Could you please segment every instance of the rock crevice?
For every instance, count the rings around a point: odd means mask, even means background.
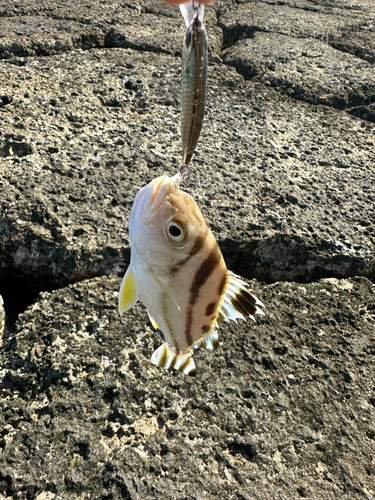
[[[299,498],[346,500],[374,498],[375,413],[374,262],[375,179],[374,76],[373,0],[329,2],[323,0],[247,1],[216,0],[205,13],[211,53],[206,116],[190,176],[183,188],[195,198],[220,244],[229,269],[249,280],[250,288],[266,306],[266,315],[255,322],[227,323],[219,330],[220,346],[215,352],[196,350],[197,378],[154,368],[149,359],[161,340],[152,330],[145,309],[139,303],[119,321],[116,296],[130,257],[127,219],[137,190],[160,174],[174,175],[181,159],[179,123],[170,119],[179,113],[180,51],[185,28],[178,9],[149,0],[127,3],[93,1],[88,3],[27,1],[1,4],[0,66],[0,276],[0,326],[0,498],[49,500],[90,499],[242,499]]]

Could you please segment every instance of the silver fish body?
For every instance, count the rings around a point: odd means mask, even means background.
[[[201,131],[205,108],[206,89],[207,79],[207,41],[206,32],[202,20],[197,11],[188,27],[183,43],[182,58],[181,110],[181,133],[182,147],[183,167],[187,167],[194,153]]]

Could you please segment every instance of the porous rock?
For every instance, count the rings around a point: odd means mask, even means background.
[[[350,1],[338,2],[328,2],[324,0],[311,2],[304,0],[288,1],[280,3],[276,1],[245,1],[224,11],[219,17],[219,24],[222,28],[224,33],[224,45],[229,46],[234,44],[237,40],[251,37],[255,31],[283,34],[288,36],[298,44],[298,38],[317,39],[328,42],[339,39],[346,33],[355,36],[365,31],[373,32],[372,25],[375,13],[374,3],[370,0],[359,1],[356,6]]]
[[[161,342],[149,323],[145,309],[140,304],[119,319],[115,302],[121,279],[112,277],[92,279],[51,293],[42,293],[34,305],[21,315],[17,328],[2,353],[0,426],[1,432],[0,479],[3,493],[9,497],[36,498],[44,492],[53,493],[52,498],[134,499],[163,498],[169,499],[228,498],[313,498],[370,499],[374,497],[375,395],[373,382],[375,345],[374,327],[375,291],[373,284],[364,278],[342,280],[332,279],[301,285],[286,282],[265,286],[252,281],[250,287],[266,305],[267,315],[252,322],[227,323],[220,328],[220,348],[216,351],[195,351],[197,375],[193,378],[154,367],[150,362],[151,353]]]
[[[116,48],[74,52],[46,58],[23,59],[22,65],[4,63],[3,82],[12,101],[0,108],[5,130],[0,137],[3,154],[1,176],[4,194],[1,200],[2,217],[0,223],[1,273],[5,276],[20,276],[60,286],[73,281],[106,273],[123,271],[129,258],[127,223],[132,202],[137,191],[157,175],[174,173],[180,162],[180,147],[177,123],[169,120],[179,112],[179,59],[166,55],[158,55],[157,62],[153,53]],[[374,236],[373,171],[375,134],[372,124],[326,106],[313,108],[256,82],[247,82],[232,68],[214,65],[210,69],[210,83],[206,118],[198,150],[195,155],[193,172],[185,187],[197,200],[222,246],[226,258],[236,272],[268,281],[283,279],[309,280],[331,275],[341,277],[357,275],[374,276]]]
[[[372,0],[215,1],[204,13],[210,46],[207,112],[191,175],[182,187],[196,199],[221,246],[229,268],[241,275],[275,284],[249,284],[266,305],[266,316],[253,323],[227,324],[220,329],[220,347],[216,352],[196,351],[197,378],[193,379],[153,367],[149,358],[161,341],[151,329],[143,306],[137,306],[119,322],[116,303],[121,278],[107,274],[122,275],[129,262],[128,219],[135,193],[155,176],[176,173],[181,158],[178,122],[181,43],[185,28],[178,9],[157,1],[120,2],[37,2],[0,2],[0,288],[7,314],[7,327],[0,350],[0,498],[27,499],[214,499],[374,499],[374,489],[374,344],[374,234],[375,136],[373,115],[374,5]]]
[[[371,103],[375,96],[375,70],[374,65],[351,54],[338,51],[325,42],[306,38],[293,38],[282,34],[272,33],[256,32],[250,39],[238,41],[233,47],[223,52],[224,62],[234,66],[246,78],[256,77],[256,79],[274,87],[278,90],[286,93],[297,99],[303,100],[313,104],[322,104],[341,109],[345,109],[352,106]]]

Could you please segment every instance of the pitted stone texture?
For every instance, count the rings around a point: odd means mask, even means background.
[[[238,41],[233,47],[223,52],[222,56],[225,63],[235,67],[246,79],[253,78],[293,97],[314,104],[322,104],[340,109],[372,103],[375,99],[375,66],[371,63],[358,58],[353,55],[335,50],[328,44],[319,40],[295,38],[273,33],[256,32],[250,39]]]
[[[211,52],[220,56],[223,42],[230,53],[247,40],[277,40],[273,54],[276,79],[287,63],[298,72],[293,52],[303,45],[308,58],[310,47],[324,52],[325,68],[312,65],[317,75],[316,87],[310,86],[312,71],[304,67],[306,93],[321,95],[325,85],[338,96],[345,77],[353,88],[343,95],[350,115],[322,104],[335,105],[329,98],[318,104],[303,102],[268,81],[243,80],[239,67],[220,66],[219,57],[210,57],[207,111],[190,178],[182,187],[196,199],[220,244],[230,270],[267,281],[328,279],[308,284],[284,282],[266,286],[251,282],[250,286],[266,305],[266,316],[254,323],[226,324],[220,330],[220,348],[214,352],[200,351],[194,354],[199,375],[194,379],[155,368],[149,358],[161,342],[150,327],[145,309],[139,305],[119,320],[116,307],[120,278],[92,278],[52,293],[43,292],[20,318],[15,331],[6,329],[0,352],[0,496],[41,500],[96,499],[258,499],[374,499],[375,407],[374,374],[374,286],[364,278],[338,279],[361,274],[374,279],[374,131],[369,76],[374,61],[373,24],[375,3],[371,0],[296,0],[257,2],[214,1],[205,14]],[[122,274],[129,262],[128,219],[135,193],[155,176],[175,173],[181,161],[179,124],[171,119],[179,112],[180,60],[178,56],[185,28],[178,9],[152,0],[122,3],[110,1],[0,2],[0,119],[0,286],[13,323],[27,288],[35,299],[37,291],[112,272]],[[353,92],[364,100],[345,99]]]
[[[323,104],[341,109],[374,102],[375,96],[374,84],[375,76],[374,62],[375,58],[374,30],[375,16],[375,4],[370,2],[314,2],[314,3],[297,0],[279,5],[275,2],[242,2],[238,7],[229,10],[219,17],[219,25],[223,28],[224,40],[224,47],[230,47],[221,54],[225,63],[234,66],[246,78],[253,78],[262,81],[291,96],[312,103]]]
[[[66,2],[24,2],[13,9],[7,1],[1,10],[2,16],[2,29],[0,35],[0,59],[8,59],[13,57],[46,56],[81,49],[112,47],[128,47],[143,51],[159,52],[177,55],[181,55],[182,39],[186,29],[178,8],[158,2],[141,1],[136,3],[123,4],[116,2],[90,2],[79,4],[71,0]],[[215,26],[217,19],[213,9],[207,9],[205,18],[207,29],[210,51],[219,53],[221,49],[222,33],[221,29]]]
[[[256,31],[281,34],[294,38],[303,38],[318,39],[327,42],[341,37],[343,33],[350,33],[360,31],[367,26],[371,27],[375,16],[375,7],[372,1],[357,2],[358,8],[351,2],[342,3],[336,2],[284,2],[280,5],[275,2],[249,1],[227,10],[219,19],[219,24],[222,28],[224,33],[224,46],[233,45],[237,40],[250,37]]]
[[[243,498],[261,499],[309,497],[314,500],[324,497],[334,499],[373,498],[375,394],[373,381],[375,345],[374,329],[375,287],[364,278],[344,280],[330,279],[303,285],[283,282],[268,286],[250,282],[250,289],[266,304],[266,316],[257,318],[257,322],[226,323],[219,329],[220,347],[215,351],[200,350],[194,354],[198,375],[194,378],[155,367],[150,363],[151,353],[161,342],[151,327],[145,309],[140,304],[125,314],[121,323],[117,311],[117,294],[121,279],[111,277],[82,282],[40,297],[20,318],[17,331],[0,353],[3,368],[0,372],[0,447],[0,479],[5,495],[31,497],[50,491],[58,498],[130,499]]]
[[[21,277],[40,284],[58,285],[111,272],[123,273],[129,260],[128,219],[134,196],[143,185],[162,174],[175,174],[181,159],[179,123],[170,119],[179,113],[180,60],[171,56],[123,49],[102,49],[90,51],[80,50],[47,58],[14,59],[12,63],[1,61],[0,86],[4,98],[1,110],[3,127],[0,137],[1,165],[0,178],[3,188],[0,225],[1,275]],[[192,194],[221,244],[228,264],[236,273],[264,280],[307,280],[330,276],[344,277],[358,274],[374,277],[374,193],[375,131],[371,123],[323,106],[313,106],[282,95],[263,84],[245,80],[232,68],[211,64],[206,114],[201,137],[194,157],[192,174],[182,187]]]

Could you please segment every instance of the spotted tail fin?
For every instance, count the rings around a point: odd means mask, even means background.
[[[263,303],[250,293],[247,289],[247,283],[233,273],[228,270],[228,280],[225,297],[224,298],[217,317],[217,322],[219,323],[225,321],[241,319],[246,319],[246,317],[251,317],[255,322],[254,314],[264,315],[264,311],[260,308],[264,307]]]
[[[155,365],[166,369],[173,368],[178,370],[183,373],[191,376],[195,376],[196,372],[195,365],[190,352],[183,354],[178,353],[171,348],[165,343],[164,343],[154,352],[151,358],[151,362]]]

